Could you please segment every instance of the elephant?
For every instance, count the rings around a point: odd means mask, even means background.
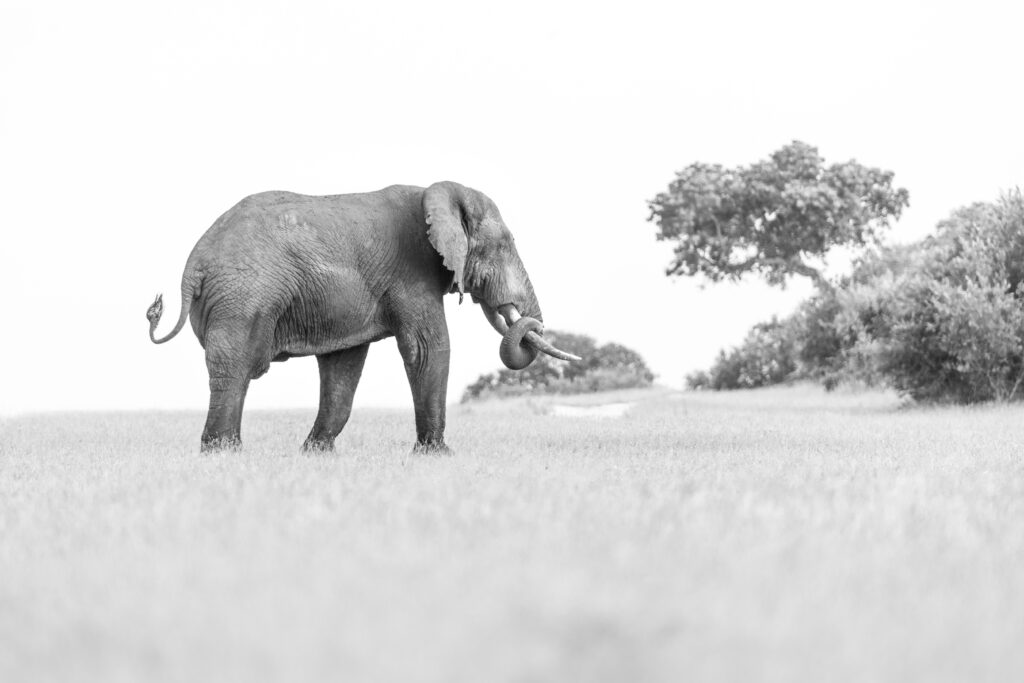
[[[447,293],[469,294],[502,338],[498,351],[503,364],[512,369],[525,369],[541,351],[561,360],[581,360],[553,346],[543,335],[543,318],[535,292],[510,233],[493,201],[483,193],[447,180],[423,187],[395,185],[374,192],[321,196],[275,191],[249,195],[217,219],[196,244],[187,260],[181,282],[181,308],[175,327],[162,339],[154,336],[164,308],[159,294],[147,312],[151,342],[162,345],[180,332],[188,318],[205,354],[211,398],[201,441],[201,451],[241,447],[241,417],[248,384],[268,371],[270,363],[313,354],[318,360],[320,382],[319,411],[303,446],[304,450],[333,450],[335,440],[349,419],[353,399],[370,343],[395,336],[413,396],[417,451],[449,452],[444,440],[450,349],[443,297]]]

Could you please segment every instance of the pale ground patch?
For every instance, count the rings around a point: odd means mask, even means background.
[[[600,419],[619,418],[624,417],[634,404],[630,402],[613,402],[591,406],[585,406],[553,404],[549,407],[549,413],[555,416],[573,418],[596,418]]]
[[[196,451],[204,416],[197,413],[54,414],[0,422],[0,681],[701,681],[999,681],[1024,680],[1024,411],[1019,406],[907,409],[892,395],[826,393],[808,386],[729,394],[644,392],[573,398],[550,397],[454,407],[448,415],[453,458],[411,456],[412,415],[403,411],[358,411],[340,440],[338,454],[310,457],[297,451],[315,411],[246,414],[243,452],[201,456]],[[551,401],[563,405],[635,404],[621,419],[576,421],[544,413]]]

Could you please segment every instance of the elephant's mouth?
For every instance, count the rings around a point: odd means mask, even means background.
[[[502,361],[509,369],[520,370],[531,364],[540,351],[560,360],[573,361],[582,360],[579,356],[562,351],[542,337],[543,324],[535,318],[521,316],[515,304],[503,304],[496,310],[481,301],[481,305],[487,318],[495,329],[503,335],[499,353]]]

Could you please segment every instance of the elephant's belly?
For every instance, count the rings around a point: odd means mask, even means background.
[[[392,336],[392,334],[383,323],[376,306],[341,300],[328,305],[293,305],[286,311],[279,321],[275,335],[275,360],[283,360],[292,357],[324,354],[343,349],[351,348]]]

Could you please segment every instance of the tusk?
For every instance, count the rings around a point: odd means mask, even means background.
[[[581,357],[562,351],[554,346],[535,331],[528,331],[521,340],[534,348],[558,359],[569,361],[578,361],[583,359]],[[505,304],[498,307],[498,312],[507,322],[510,327],[522,317],[514,304]]]
[[[498,311],[505,319],[509,326],[513,325],[513,324],[522,317],[514,304],[505,304],[498,307]]]
[[[523,341],[529,344],[538,350],[558,359],[569,361],[578,361],[583,359],[573,354],[567,353],[558,349],[534,331],[530,331],[523,337]]]
[[[497,332],[503,336],[509,331],[509,326],[504,317],[496,311],[483,302],[479,302],[482,308],[486,318],[491,325]]]

